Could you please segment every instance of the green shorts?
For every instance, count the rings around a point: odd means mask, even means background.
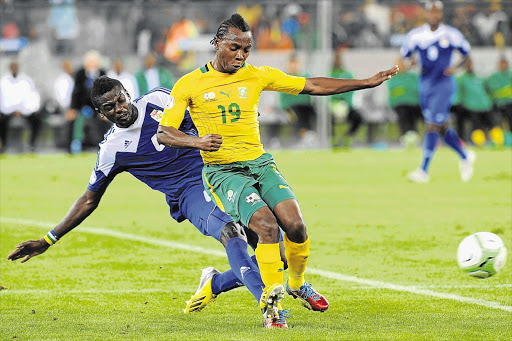
[[[279,202],[288,199],[296,199],[293,191],[279,171],[275,162],[271,154],[266,153],[254,160],[248,161],[244,161],[218,165],[206,164],[203,169],[203,182],[207,192],[221,209],[232,217],[236,222],[240,222],[247,226],[253,214],[262,207],[268,206],[272,211]]]

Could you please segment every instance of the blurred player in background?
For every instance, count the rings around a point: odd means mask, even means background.
[[[487,78],[486,85],[491,94],[495,109],[501,113],[503,119],[507,121],[509,134],[512,130],[512,71],[509,67],[508,61],[505,56],[501,56],[498,62],[498,70]]]
[[[24,262],[44,252],[66,234],[76,227],[96,209],[108,186],[117,175],[126,171],[153,189],[163,193],[170,208],[170,214],[176,221],[181,222],[188,219],[202,234],[213,237],[224,245],[229,263],[232,269],[238,269],[234,274],[231,270],[221,273],[211,267],[203,271],[199,290],[203,293],[187,305],[187,312],[201,309],[216,298],[216,294],[244,284],[259,302],[262,297],[264,285],[258,268],[247,252],[247,238],[243,230],[225,213],[220,210],[204,192],[201,174],[203,163],[198,149],[174,149],[158,144],[156,137],[157,128],[169,99],[170,89],[164,88],[157,88],[137,99],[132,103],[128,94],[120,81],[102,76],[95,80],[91,89],[92,103],[96,111],[113,123],[104,140],[100,145],[96,165],[91,175],[87,189],[77,200],[59,224],[40,240],[21,243],[7,258],[13,260],[25,257]],[[179,128],[185,135],[197,137],[197,131],[187,113]],[[264,300],[272,303],[261,306],[261,310],[272,309],[279,292],[265,293]],[[197,138],[197,148],[204,148],[209,143],[208,138]]]
[[[421,109],[419,102],[418,85],[419,78],[418,73],[406,68],[401,57],[398,62],[400,70],[399,74],[386,83],[388,90],[388,105],[396,112],[400,131],[401,141],[406,145],[415,145],[418,140],[418,122],[423,120]]]
[[[492,101],[485,86],[485,79],[475,73],[472,60],[468,58],[465,64],[465,71],[458,79],[458,90],[460,102],[463,109],[468,112],[472,122],[472,139],[474,144],[480,146],[486,143],[486,135],[494,128],[496,123],[495,114],[492,110]]]
[[[316,311],[326,311],[329,306],[328,301],[305,281],[304,274],[309,256],[309,238],[299,205],[291,188],[279,171],[271,154],[265,152],[260,140],[257,106],[263,90],[284,92],[292,94],[329,95],[377,86],[397,73],[398,67],[378,73],[370,78],[362,80],[351,80],[319,77],[307,78],[288,75],[279,70],[268,66],[256,67],[246,63],[253,44],[252,34],[249,26],[239,14],[235,14],[222,22],[211,42],[216,50],[215,58],[201,67],[182,77],[174,86],[158,132],[158,141],[167,146],[179,148],[199,147],[204,160],[203,177],[205,187],[220,208],[231,215],[235,221],[240,222],[258,234],[259,242],[256,251],[256,256],[265,287],[264,292],[283,289],[283,270],[279,249],[279,226],[285,231],[284,242],[289,274],[286,290],[292,297],[299,298],[304,305]],[[277,313],[265,315],[265,326],[287,328],[285,311],[277,304]],[[179,131],[187,107],[201,137],[190,136]],[[202,143],[205,139],[209,141],[206,147]]]
[[[332,115],[332,133],[333,131],[332,142],[332,146],[339,146],[350,147],[354,137],[363,122],[362,114],[358,110],[354,108],[353,99],[354,92],[346,92],[344,93],[330,96],[330,108]],[[330,76],[334,78],[353,79],[353,74],[344,65],[342,58],[342,50],[338,49],[335,54],[332,67],[330,71]],[[346,121],[349,125],[348,129],[342,133],[337,131],[340,129],[339,121]]]
[[[422,26],[414,29],[407,34],[401,49],[401,58],[409,58],[416,51],[419,57],[421,68],[421,74],[419,84],[420,103],[425,120],[425,137],[421,167],[408,175],[410,180],[423,183],[429,181],[428,169],[438,143],[440,135],[444,143],[453,149],[461,157],[460,168],[461,180],[468,181],[473,174],[474,153],[465,149],[456,132],[448,127],[448,119],[453,95],[457,86],[452,73],[464,64],[470,51],[470,45],[458,30],[442,23],[443,13],[443,3],[439,1],[429,1],[426,5],[428,22]],[[464,58],[460,63],[455,66],[450,65],[454,48],[458,50]]]

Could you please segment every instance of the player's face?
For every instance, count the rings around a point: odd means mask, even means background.
[[[132,105],[131,106],[130,98],[126,90],[120,87],[116,87],[99,98],[99,111],[110,121],[122,128],[126,128],[134,123],[138,116],[136,108]]]
[[[508,68],[508,62],[505,60],[500,60],[499,65],[498,67],[501,72],[505,72]]]
[[[252,46],[252,35],[250,31],[244,32],[236,28],[230,27],[228,32],[222,40],[218,40],[215,45],[217,49],[216,60],[220,69],[218,71],[226,73],[236,73],[244,64],[250,53]]]
[[[443,16],[443,11],[442,9],[435,6],[433,6],[427,13],[427,20],[430,26],[437,27],[441,23]]]

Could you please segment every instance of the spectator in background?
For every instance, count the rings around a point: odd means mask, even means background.
[[[123,62],[119,57],[114,61],[112,69],[107,72],[107,77],[119,80],[127,91],[130,96],[134,99],[139,97],[139,93],[137,81],[134,76],[130,73],[124,70],[124,66]]]
[[[53,30],[53,36],[55,39],[55,50],[56,54],[69,54],[73,52],[73,41],[78,35],[79,28],[76,13],[75,0],[50,0],[51,6],[48,19],[48,24]]]
[[[472,126],[473,132],[480,130],[485,132],[490,130],[496,124],[494,116],[492,112],[492,102],[490,97],[486,90],[485,85],[484,78],[477,75],[474,72],[472,60],[468,59],[465,64],[465,72],[459,79],[458,84],[460,88],[459,94],[460,98],[461,106],[470,113],[473,122]],[[478,145],[481,145],[480,141],[476,141],[473,136],[473,142]],[[479,131],[477,136],[482,135]]]
[[[70,109],[73,90],[74,88],[74,71],[72,63],[69,59],[64,59],[61,65],[62,71],[55,80],[53,90],[53,100],[46,102],[47,112],[49,113],[48,122],[50,126],[54,129],[55,145],[59,147],[69,148],[70,143],[67,136],[69,129],[70,121],[74,120],[74,111]]]
[[[248,3],[253,1],[244,0],[237,8],[236,13],[239,13],[246,21],[250,27],[254,35],[257,35],[257,33],[259,22],[263,13],[263,9],[261,5],[257,4],[253,4],[249,5]]]
[[[360,112],[354,108],[353,101],[354,92],[347,92],[336,95],[330,96],[330,108],[332,115],[333,145],[337,146],[341,144],[346,147],[351,145],[354,136],[362,124],[362,117]],[[354,78],[352,73],[344,67],[342,60],[342,53],[340,48],[336,52],[334,59],[333,66],[330,73],[330,77],[337,78],[350,79]],[[338,123],[344,121],[345,119],[349,126],[348,130],[341,136],[338,132]]]
[[[417,123],[424,120],[419,102],[418,84],[419,80],[419,74],[411,70],[411,68],[408,69],[402,59],[399,57],[397,64],[400,70],[398,74],[387,82],[388,91],[388,104],[397,114],[399,128],[401,137],[405,139],[406,133],[410,136],[418,135]],[[411,63],[412,67],[416,63]]]
[[[94,80],[98,77],[106,74],[104,70],[100,68],[100,55],[96,50],[91,50],[86,53],[84,60],[84,66],[76,72],[75,79],[71,102],[71,110],[69,115],[70,123],[68,133],[70,152],[76,154],[82,151],[83,145],[90,146],[96,146],[102,141],[104,133],[109,129],[110,124],[107,120],[103,119],[93,110],[93,106],[90,97],[91,90]]]
[[[279,50],[294,49],[294,44],[290,36],[281,30],[281,24],[279,18],[275,18],[269,23],[264,23],[261,28],[260,33],[257,39],[256,46],[257,50]]]
[[[166,69],[160,66],[156,65],[157,58],[152,52],[145,57],[144,62],[144,69],[141,70],[135,73],[135,77],[137,82],[139,93],[143,94],[154,88],[159,86],[164,87],[171,89],[174,85],[174,78],[172,74]]]
[[[498,63],[498,71],[492,74],[487,78],[486,83],[487,88],[490,93],[496,111],[501,115],[501,119],[505,119],[508,125],[508,131],[512,133],[512,71],[509,67],[508,61],[505,56],[501,56]]]
[[[36,88],[32,79],[28,76],[19,72],[19,66],[18,62],[11,62],[9,66],[10,71],[0,79],[0,152],[4,152],[8,143],[8,137],[9,123],[13,117],[22,117],[26,119],[29,124],[30,130],[29,146],[31,151],[35,151],[37,138],[39,134],[41,126],[41,119],[38,114],[40,107],[40,96]]]
[[[74,85],[74,80],[73,67],[71,62],[68,58],[62,62],[62,71],[56,79],[54,85],[54,97],[59,105],[61,112],[65,112],[69,109],[71,105],[71,101]]]
[[[508,22],[508,17],[506,13],[501,10],[501,5],[497,3],[492,3],[486,11],[482,11],[477,13],[473,18],[472,22],[474,26],[478,29],[478,32],[482,41],[485,45],[489,45],[495,43],[495,34],[498,28],[504,29],[498,24],[501,22]],[[499,32],[502,34],[504,32]]]
[[[453,115],[455,123],[455,130],[460,139],[466,142],[470,141],[470,138],[468,134],[467,125],[472,122],[471,113],[461,104],[460,93],[461,88],[460,83],[460,76],[456,76],[456,82],[457,86],[454,95],[450,111]]]
[[[315,139],[314,129],[316,121],[316,111],[312,104],[312,98],[308,95],[295,95],[279,92],[281,110],[282,109],[289,113],[292,117],[291,121],[294,122],[296,136],[304,147],[311,147]],[[306,73],[300,73],[300,64],[296,55],[292,55],[289,59],[287,65],[287,73],[290,75],[304,77],[311,77]]]

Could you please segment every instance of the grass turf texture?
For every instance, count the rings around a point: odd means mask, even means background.
[[[151,190],[128,174],[119,175],[107,191],[98,209],[80,226],[43,254],[23,264],[5,259],[21,241],[40,238],[50,229],[13,219],[55,223],[60,220],[77,197],[85,190],[96,154],[85,154],[78,157],[61,155],[3,156],[0,160],[0,216],[7,219],[0,220],[0,285],[8,289],[0,290],[0,339],[39,340],[264,340],[268,339],[293,340],[441,340],[472,339],[512,340],[512,312],[478,305],[328,278],[306,272],[306,278],[330,300],[331,308],[323,314],[307,311],[289,296],[284,301],[284,307],[293,311],[288,330],[263,330],[261,316],[254,299],[244,288],[220,295],[218,300],[199,314],[183,314],[184,303],[196,289],[201,269],[209,265],[225,271],[229,266],[225,257],[85,232],[85,227],[99,227],[120,232],[195,246],[221,253],[224,248],[213,239],[204,237],[188,222],[177,224],[169,216],[163,195]],[[311,236],[311,256],[309,267],[357,277],[495,302],[512,307],[512,259],[500,274],[485,280],[472,279],[457,268],[456,255],[457,244],[470,233],[484,231],[497,232],[512,252],[512,155],[510,151],[478,150],[474,178],[468,183],[460,182],[455,154],[443,147],[436,155],[431,167],[431,183],[415,184],[405,181],[406,174],[418,165],[421,150],[278,152],[274,153],[278,166],[296,192]]]

